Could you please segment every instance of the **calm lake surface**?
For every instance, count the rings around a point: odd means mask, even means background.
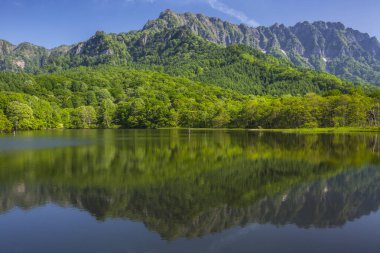
[[[192,131],[190,135],[187,130],[66,130],[64,131],[27,132],[10,135],[0,135],[0,252],[55,253],[59,252],[82,253],[189,252],[303,252],[380,252],[380,136],[374,133],[340,134],[317,134],[305,135],[240,131]]]

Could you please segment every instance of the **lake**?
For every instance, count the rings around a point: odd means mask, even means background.
[[[92,253],[178,252],[182,253],[209,252],[379,252],[380,244],[380,139],[377,133],[329,134],[292,134],[223,130],[145,130],[63,130],[39,132],[21,132],[14,135],[0,135],[0,252],[9,253],[16,252],[39,253],[49,252]]]

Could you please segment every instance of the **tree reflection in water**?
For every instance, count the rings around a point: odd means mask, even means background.
[[[323,228],[343,226],[347,222],[377,210],[380,204],[380,180],[378,136],[374,134],[330,134],[304,135],[239,131],[192,131],[190,136],[187,130],[101,130],[87,131],[69,131],[41,133],[25,133],[13,143],[19,143],[19,147],[8,152],[0,152],[0,209],[4,212],[16,206],[27,209],[47,203],[56,203],[63,206],[72,206],[89,212],[99,220],[110,218],[124,218],[143,222],[149,229],[159,232],[164,239],[175,239],[179,237],[199,237],[235,226],[244,226],[251,223],[268,223],[277,225],[294,224],[302,228],[317,227]],[[25,142],[56,143],[52,146],[25,147]]]

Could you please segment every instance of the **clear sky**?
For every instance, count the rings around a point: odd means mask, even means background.
[[[5,39],[15,44],[26,41],[51,48],[63,44],[71,44],[88,39],[98,30],[109,32],[124,32],[142,28],[147,20],[157,18],[160,12],[168,8],[178,12],[184,12],[189,11],[218,17],[236,23],[246,23],[253,26],[262,25],[271,25],[277,22],[292,25],[300,21],[339,21],[350,27],[380,38],[380,0],[374,0],[0,0],[0,38]]]

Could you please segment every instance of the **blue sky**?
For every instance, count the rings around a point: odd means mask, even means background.
[[[319,20],[330,21],[339,21],[350,27],[380,38],[380,0],[375,0],[0,0],[0,38],[5,39],[15,44],[26,41],[51,48],[63,44],[70,44],[85,40],[91,36],[98,30],[109,32],[125,32],[141,28],[147,20],[157,18],[160,12],[169,8],[180,13],[188,11],[214,16],[236,23],[246,23],[253,26],[262,25],[271,25],[277,22],[292,25],[300,21],[315,21]]]

